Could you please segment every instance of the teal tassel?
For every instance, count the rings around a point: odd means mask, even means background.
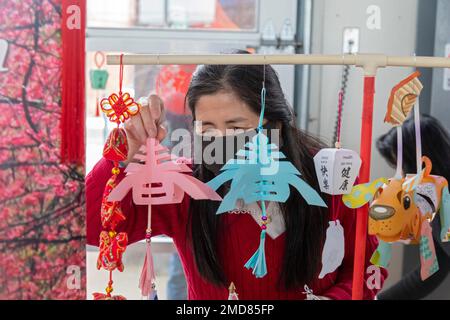
[[[260,278],[264,277],[267,273],[267,269],[265,255],[265,239],[266,231],[262,230],[260,238],[260,244],[258,249],[253,255],[247,262],[244,266],[248,269],[253,269],[253,274],[256,278]]]

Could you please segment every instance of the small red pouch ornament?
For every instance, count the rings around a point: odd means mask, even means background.
[[[123,128],[114,128],[109,135],[104,147],[103,152],[103,156],[107,159],[112,161],[116,161],[118,162],[126,160],[128,155],[128,148],[126,132]]]
[[[128,242],[128,238],[126,233],[122,232],[117,234],[113,231],[102,231],[100,235],[100,252],[99,256],[97,260],[97,269],[103,268],[110,271],[117,269],[122,272],[124,268],[122,261],[122,256],[126,248]]]
[[[116,185],[117,174],[114,174],[108,181],[106,185],[104,190],[101,208],[101,220],[103,228],[107,229],[114,230],[118,224],[126,219],[122,211],[119,201],[113,201],[111,202],[107,201],[107,198]]]
[[[120,170],[116,164],[112,171],[113,175],[108,181],[104,189],[101,211],[101,219],[103,227],[107,229],[115,230],[116,227],[120,222],[126,220],[121,209],[120,202],[116,201],[111,202],[107,201],[107,198],[116,185],[116,181]],[[103,153],[103,157],[115,163],[127,160],[128,148],[126,132],[123,128],[114,128],[112,132],[109,135],[104,147]]]

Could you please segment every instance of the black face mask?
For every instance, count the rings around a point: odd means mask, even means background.
[[[197,164],[200,161],[205,168],[216,176],[219,174],[220,170],[228,160],[235,158],[238,151],[244,148],[245,144],[251,141],[253,137],[257,132],[255,128],[238,134],[213,137],[207,137],[195,134],[193,138],[198,139],[195,144],[195,157]],[[280,138],[281,131],[275,127],[273,123],[269,122],[263,127],[263,132],[269,139],[269,143],[272,141],[281,148],[281,136]],[[201,145],[201,150],[197,147]]]

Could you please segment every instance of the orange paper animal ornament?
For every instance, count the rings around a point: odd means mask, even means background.
[[[441,232],[442,241],[448,241],[449,194],[447,180],[440,176],[431,175],[431,161],[424,155],[422,158],[426,168],[418,175],[408,175],[404,178],[400,179],[393,178],[378,191],[370,207],[369,216],[369,234],[374,235],[380,240],[380,244],[371,259],[372,263],[386,267],[389,261],[386,255],[390,255],[390,244],[399,241],[414,244],[420,244],[421,272],[422,281],[436,272],[439,268],[436,256],[432,231],[430,224],[438,211],[441,215],[442,233]]]
[[[420,181],[414,189],[411,186],[415,184],[417,177],[409,175],[405,178],[399,180],[393,178],[378,191],[370,207],[369,216],[369,234],[375,235],[380,239],[386,242],[393,242],[403,240],[407,240],[416,244],[420,242],[420,234],[424,220],[431,221],[440,208],[442,194],[444,189],[448,184],[445,178],[430,174],[432,166],[431,161],[424,155],[423,160],[425,164],[425,168],[421,177],[419,176]]]

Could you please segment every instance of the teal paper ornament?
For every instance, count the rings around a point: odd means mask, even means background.
[[[258,278],[264,277],[267,273],[265,254],[266,225],[268,221],[266,210],[265,201],[285,202],[289,198],[291,185],[299,192],[309,205],[326,207],[325,203],[320,196],[318,192],[301,179],[301,174],[282,152],[278,151],[278,146],[269,142],[268,138],[263,132],[263,123],[265,107],[265,100],[266,90],[263,83],[261,94],[261,111],[257,133],[250,142],[246,144],[244,149],[239,150],[236,154],[239,158],[230,160],[220,169],[221,173],[207,184],[215,191],[224,183],[231,180],[231,185],[216,213],[220,214],[235,209],[239,198],[247,204],[259,201],[262,213],[261,217],[262,223],[259,247],[245,265],[246,269],[253,269],[252,273]]]
[[[98,69],[94,70],[90,70],[90,74],[91,88],[95,90],[104,90],[106,87],[107,82],[108,78],[109,75],[107,71],[102,69]]]

